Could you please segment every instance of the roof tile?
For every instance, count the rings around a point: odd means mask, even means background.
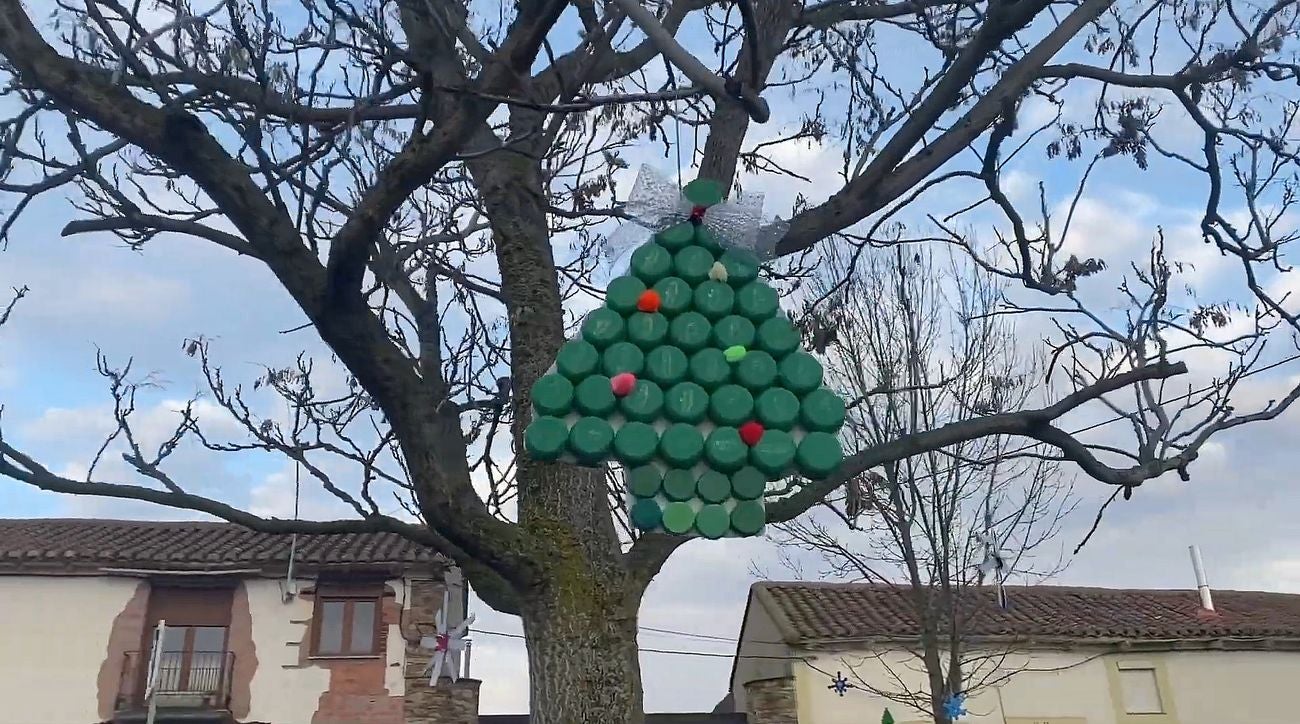
[[[1009,610],[998,608],[991,588],[965,589],[962,610],[969,635],[990,637],[1147,640],[1241,638],[1300,638],[1300,594],[1214,590],[1215,613],[1202,610],[1196,590],[1140,590],[1036,586],[1007,586]],[[771,612],[783,620],[790,644],[880,638],[908,638],[917,635],[918,627],[908,587],[873,584],[795,583],[765,582],[755,584],[755,590],[767,593]]]
[[[291,535],[260,533],[231,523],[213,522],[169,522],[69,519],[0,519],[0,573],[24,571],[45,565],[67,570],[97,570],[103,567],[135,567],[168,570],[211,570],[276,567],[288,564]],[[298,564],[331,565],[381,565],[410,566],[443,562],[443,558],[426,547],[392,532],[298,536],[295,558]]]

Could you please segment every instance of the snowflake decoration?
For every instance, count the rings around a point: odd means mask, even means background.
[[[950,696],[949,699],[945,702],[944,709],[946,716],[951,720],[955,720],[967,715],[967,711],[965,708],[966,694],[963,692],[957,692]]]
[[[845,693],[849,688],[857,688],[845,678],[839,670],[834,676],[832,682],[827,688],[836,692],[839,696],[843,697]]]

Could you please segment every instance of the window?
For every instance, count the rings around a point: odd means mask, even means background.
[[[313,656],[368,656],[377,654],[379,641],[379,596],[333,595],[327,592],[318,596],[314,618],[314,641]]]
[[[1118,673],[1125,714],[1164,714],[1164,709],[1161,699],[1156,670],[1152,668],[1120,666]]]

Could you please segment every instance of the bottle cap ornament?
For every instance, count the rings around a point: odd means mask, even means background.
[[[524,433],[525,453],[535,460],[594,466],[617,462],[625,469],[629,520],[639,530],[712,538],[760,535],[767,520],[763,498],[769,483],[793,476],[818,480],[833,474],[843,456],[837,437],[846,411],[841,397],[824,387],[821,363],[800,348],[800,334],[780,310],[778,292],[760,274],[762,261],[768,258],[785,225],[761,223],[761,197],[752,194],[725,201],[720,183],[698,179],[682,187],[644,167],[623,210],[633,219],[606,244],[611,251],[630,251],[625,272],[608,282],[605,303],[582,319],[577,337],[560,347],[554,366],[532,386],[533,419]]]

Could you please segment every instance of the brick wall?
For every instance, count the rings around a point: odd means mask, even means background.
[[[798,724],[798,710],[793,677],[782,677],[751,681],[745,684],[747,713],[750,724]]]

